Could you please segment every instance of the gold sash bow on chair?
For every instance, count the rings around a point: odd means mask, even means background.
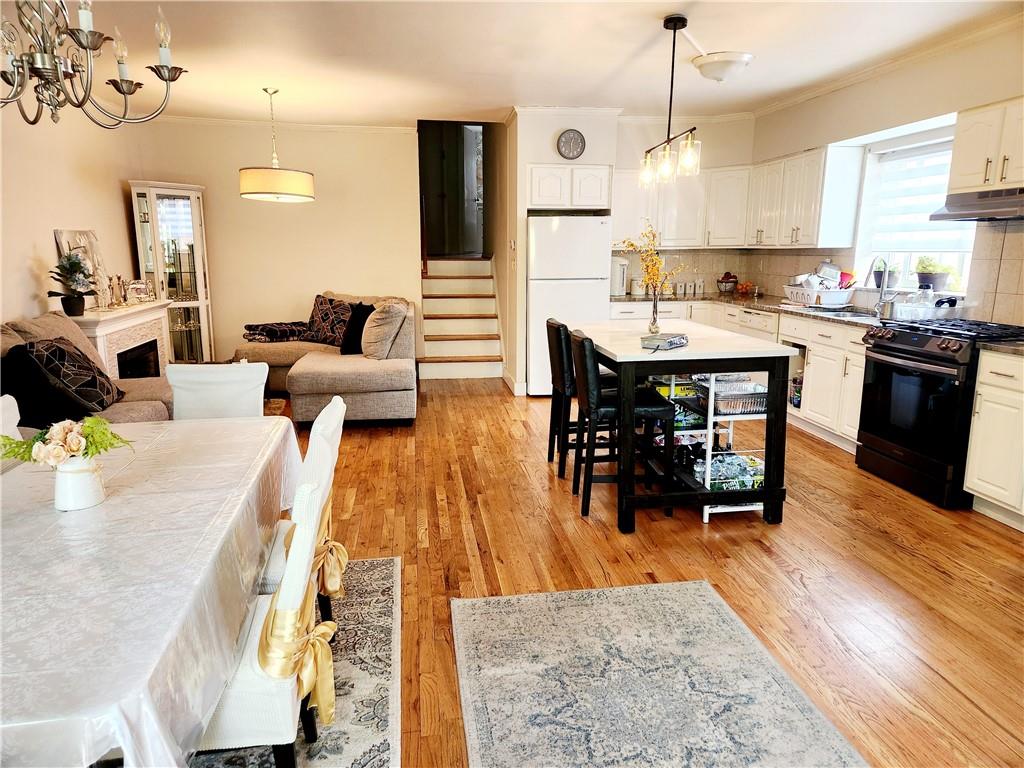
[[[341,543],[333,540],[332,501],[333,493],[327,499],[322,509],[317,538],[318,544],[315,550],[313,562],[313,571],[316,575],[318,589],[320,593],[330,597],[339,598],[344,596],[343,574],[349,559],[347,551]]]
[[[300,609],[288,611],[276,610],[277,594],[273,596],[262,630],[258,650],[259,663],[269,676],[284,679],[296,677],[300,699],[310,694],[310,705],[317,708],[320,721],[326,725],[333,722],[335,711],[335,697],[333,659],[329,642],[338,627],[334,621],[315,623],[313,609],[316,584],[311,580]]]

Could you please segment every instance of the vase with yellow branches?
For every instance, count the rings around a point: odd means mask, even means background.
[[[658,309],[660,296],[671,279],[685,268],[682,263],[670,270],[665,271],[665,262],[658,252],[658,236],[651,223],[648,219],[637,241],[627,237],[618,244],[626,253],[634,253],[638,255],[641,263],[643,285],[651,290],[653,300],[652,313],[648,331],[654,335],[659,332]]]

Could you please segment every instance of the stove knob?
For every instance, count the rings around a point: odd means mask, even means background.
[[[951,341],[948,346],[949,350],[955,352],[959,352],[963,347],[963,343],[958,341]]]
[[[894,339],[897,335],[895,330],[889,329],[885,331],[884,338],[888,340]]]
[[[938,349],[942,350],[946,350],[950,345],[950,341],[947,339],[941,339],[938,343]]]

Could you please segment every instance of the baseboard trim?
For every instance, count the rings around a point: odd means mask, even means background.
[[[503,368],[501,377],[506,386],[513,395],[518,397],[522,396],[526,396],[526,382],[519,383],[515,382],[514,377],[507,371],[509,370]]]
[[[998,522],[1020,531],[1024,532],[1024,516],[1014,511],[975,495],[974,498],[973,509],[977,512],[995,520]]]
[[[789,411],[787,414],[787,423],[835,446],[851,454],[856,454],[857,442],[832,432]]]

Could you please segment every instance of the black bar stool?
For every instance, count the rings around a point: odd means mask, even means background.
[[[579,414],[577,421],[573,491],[578,493],[581,465],[583,470],[583,490],[581,504],[581,516],[587,516],[589,511],[592,482],[616,482],[616,475],[602,475],[595,478],[593,474],[597,430],[618,421],[618,392],[601,391],[599,368],[592,340],[579,330],[571,333],[571,349],[574,366]],[[664,438],[664,472],[669,483],[673,469],[675,407],[669,400],[650,387],[641,387],[636,390],[634,411],[636,423],[660,421]],[[635,461],[635,456],[621,457],[617,460]]]
[[[568,438],[577,425],[571,418],[572,400],[576,392],[576,385],[569,331],[567,325],[550,317],[546,322],[546,326],[552,385],[551,408],[548,441],[548,463],[553,462],[556,449],[559,457],[558,470],[558,478],[564,478],[569,450],[575,447],[575,443]],[[614,392],[618,379],[613,373],[600,374],[600,388]],[[610,460],[610,457],[601,456],[599,460]]]

